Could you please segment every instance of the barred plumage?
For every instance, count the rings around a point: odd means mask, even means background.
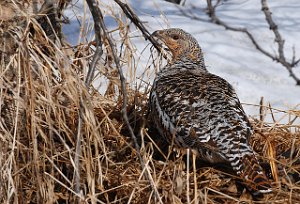
[[[233,88],[227,81],[220,77],[210,73],[206,69],[201,49],[196,40],[191,35],[180,29],[171,28],[154,32],[153,35],[164,43],[172,53],[172,59],[156,76],[150,95],[149,103],[150,105],[150,114],[159,132],[170,142],[174,139],[175,144],[181,147],[190,148],[196,150],[201,158],[212,163],[219,163],[224,162],[230,164],[232,168],[241,178],[252,193],[265,193],[271,191],[271,187],[269,182],[257,160],[254,152],[249,144],[249,138],[252,133],[252,128],[235,92]]]

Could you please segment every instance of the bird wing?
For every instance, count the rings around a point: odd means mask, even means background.
[[[151,111],[155,114],[156,126],[160,128],[160,133],[166,137],[170,142],[174,137],[176,143],[182,147],[188,147],[192,148],[200,144],[205,147],[213,151],[217,149],[217,143],[211,137],[218,120],[219,114],[223,111],[233,110],[228,112],[228,117],[239,117],[245,122],[244,126],[250,125],[250,124],[238,99],[231,85],[225,80],[220,77],[209,73],[201,74],[196,74],[188,71],[169,74],[158,77],[155,81],[150,95]],[[222,121],[226,120],[226,115],[225,118],[221,118]],[[233,116],[230,116],[230,114],[237,114]]]

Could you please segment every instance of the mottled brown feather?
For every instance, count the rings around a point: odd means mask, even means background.
[[[249,140],[252,133],[252,129],[248,119],[232,86],[224,79],[208,72],[205,66],[202,51],[195,38],[181,29],[167,29],[154,32],[153,36],[159,39],[168,47],[172,54],[172,59],[156,76],[150,95],[149,103],[150,105],[150,114],[156,127],[164,138],[171,143],[173,139],[176,145],[180,147],[196,150],[200,158],[212,163],[217,163],[224,162],[230,164],[232,168],[241,178],[249,190],[254,193],[263,193],[271,191],[271,187],[269,182],[257,160],[254,152],[249,144]]]

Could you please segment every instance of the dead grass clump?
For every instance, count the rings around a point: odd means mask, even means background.
[[[146,118],[148,89],[146,81],[139,82],[135,81],[136,68],[140,60],[134,47],[128,36],[131,27],[120,21],[117,29],[122,47],[118,53],[123,66],[130,70],[133,75],[127,76],[136,88],[128,84],[128,92],[129,96],[128,109],[131,124],[134,129],[141,147],[141,154],[146,164],[146,169],[142,169],[131,139],[124,125],[120,111],[122,102],[120,95],[120,83],[107,49],[97,67],[98,71],[95,77],[107,82],[106,94],[101,95],[97,90],[88,91],[84,83],[88,65],[94,52],[92,43],[84,43],[72,48],[56,36],[51,41],[35,17],[21,15],[17,25],[11,21],[3,21],[0,26],[1,80],[0,86],[1,108],[0,139],[0,203],[73,203],[79,199],[81,203],[160,203],[222,203],[237,203],[241,201],[254,202],[252,197],[238,183],[238,179],[223,167],[212,167],[197,160],[191,152],[168,146],[149,125]],[[261,160],[266,163],[266,168],[274,181],[274,192],[261,199],[260,203],[272,202],[293,203],[300,202],[299,193],[299,127],[295,126],[294,131],[289,130],[291,125],[269,124],[262,121],[253,121],[257,133],[253,137],[253,146],[261,156]],[[75,163],[76,145],[79,133],[81,140],[81,153],[79,157],[79,170]],[[155,198],[153,190],[145,176],[145,171],[149,171],[153,182],[161,199]],[[80,191],[76,191],[76,174],[80,175],[79,185]],[[295,117],[299,116],[298,112],[292,110],[289,115]],[[81,116],[82,123],[78,130],[78,121]],[[81,108],[83,115],[78,115]]]

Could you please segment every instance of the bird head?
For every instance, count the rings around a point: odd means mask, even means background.
[[[158,30],[153,33],[152,36],[163,42],[168,49],[169,49],[172,54],[172,60],[173,62],[180,61],[186,62],[187,61],[198,64],[200,63],[204,65],[203,54],[201,49],[196,39],[190,34],[181,29],[177,28],[169,28],[171,29]]]

